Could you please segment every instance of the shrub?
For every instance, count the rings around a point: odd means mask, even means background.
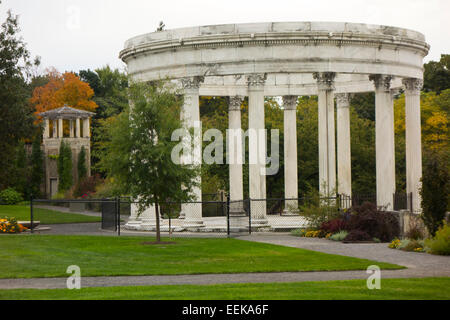
[[[346,223],[347,229],[349,231],[362,231],[361,235],[365,234],[369,235],[370,239],[376,238],[384,242],[388,242],[400,235],[400,226],[397,218],[393,213],[378,210],[376,205],[372,203],[366,202],[360,206],[356,206],[351,209],[352,214],[351,215]]]
[[[309,228],[320,229],[323,223],[341,217],[341,213],[340,212],[335,198],[325,195],[320,194],[319,192],[311,188],[307,195],[307,200],[304,204],[299,206],[301,214],[307,220]]]
[[[372,239],[372,238],[367,232],[360,230],[353,230],[348,233],[344,240],[347,241],[371,241]]]
[[[446,223],[443,227],[439,228],[435,235],[433,239],[427,239],[425,242],[426,246],[429,248],[429,252],[433,254],[444,255],[450,255],[450,227],[448,223]]]
[[[399,248],[402,243],[402,241],[398,239],[395,239],[387,246],[392,249],[396,249]]]
[[[333,234],[347,229],[347,226],[346,221],[340,218],[335,218],[335,219],[322,223],[321,227],[320,229]]]
[[[422,231],[420,227],[418,224],[411,224],[408,231],[405,233],[405,237],[408,239],[417,240],[424,239],[424,236]]]
[[[23,198],[21,194],[12,188],[7,188],[0,192],[0,203],[8,205],[13,205],[17,204],[22,201],[23,201]]]
[[[450,190],[450,175],[448,169],[448,160],[446,154],[435,151],[427,154],[423,169],[422,185],[420,192],[422,200],[421,203],[423,211],[422,218],[430,234],[434,236],[439,227],[443,225],[443,221],[448,207]]]
[[[78,182],[77,185],[74,190],[73,195],[75,198],[86,197],[87,195],[94,194],[96,191],[96,187],[100,184],[102,183],[103,179],[98,175],[93,175],[95,176],[88,177]]]
[[[304,237],[306,233],[306,229],[296,229],[291,231],[291,235],[300,237]]]
[[[348,232],[344,230],[342,231],[341,231],[337,233],[336,233],[329,237],[330,240],[337,241],[342,241],[347,237],[348,233]]]
[[[404,251],[408,251],[423,252],[424,250],[424,243],[423,241],[415,240],[404,240],[400,246],[397,248]]]

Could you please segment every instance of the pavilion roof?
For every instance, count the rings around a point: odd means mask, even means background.
[[[95,113],[82,110],[73,108],[66,105],[63,105],[65,106],[59,108],[50,110],[39,114],[42,118],[47,119],[68,119],[85,118],[89,118],[95,115]]]

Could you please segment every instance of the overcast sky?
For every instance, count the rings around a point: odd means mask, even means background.
[[[286,21],[328,21],[353,22],[388,25],[412,29],[423,33],[431,47],[430,53],[426,60],[438,60],[442,53],[450,53],[450,0],[250,0],[160,0],[156,1],[150,0],[0,0],[0,20],[4,21],[7,9],[11,9],[20,16],[21,34],[27,43],[32,55],[42,56],[42,69],[53,65],[60,71],[78,71],[82,69],[94,69],[108,64],[114,67],[124,68],[124,64],[118,59],[119,52],[128,38],[141,34],[155,31],[161,19],[166,25],[166,29],[203,25],[233,23]]]

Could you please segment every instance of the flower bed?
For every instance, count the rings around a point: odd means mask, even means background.
[[[20,224],[19,224],[15,218],[3,218],[5,219],[0,219],[0,233],[20,233],[25,231],[28,230],[27,228]]]

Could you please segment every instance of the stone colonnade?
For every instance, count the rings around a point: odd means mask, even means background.
[[[321,193],[333,196],[337,193],[352,196],[350,125],[350,113],[349,109],[351,93],[335,93],[335,72],[314,73],[314,78],[317,82],[318,102],[319,150],[319,180]],[[376,170],[377,204],[393,211],[393,196],[395,192],[395,157],[393,95],[395,91],[391,89],[391,75],[370,75],[369,79],[373,82],[375,94],[376,134]],[[420,211],[420,199],[419,192],[422,169],[420,118],[420,90],[423,82],[419,79],[409,78],[403,80],[406,98],[406,151],[407,193],[412,193],[412,204],[415,211]],[[296,112],[298,95],[283,96],[284,120],[284,134],[285,194],[286,202],[284,214],[295,214],[298,207],[298,158],[302,156],[297,153],[297,121]],[[243,211],[243,166],[242,151],[241,106],[245,96],[238,95],[229,97],[229,128],[234,135],[226,137],[231,158],[229,167],[230,199],[232,203],[230,214],[240,215]],[[266,137],[249,133],[249,194],[251,199],[264,201],[251,201],[252,223],[253,227],[262,227],[267,225],[266,198],[266,187],[265,164],[258,157],[266,154]],[[264,128],[264,88],[267,74],[252,74],[247,76],[248,94],[249,129],[259,130]],[[204,79],[203,77],[191,77],[180,80],[185,94],[181,118],[186,128],[193,128],[200,124],[199,89]],[[193,190],[197,203],[183,204],[181,214],[186,228],[197,228],[203,226],[201,202],[202,200],[201,187]],[[154,217],[155,211],[152,206],[141,215],[142,229],[154,229]],[[194,165],[201,166],[201,135],[195,135]],[[136,219],[135,211],[128,225],[133,224]],[[196,178],[201,182],[201,177]]]
[[[90,138],[90,123],[89,118],[78,118],[78,117],[74,119],[68,119],[69,123],[69,138]],[[45,117],[44,121],[44,131],[43,136],[45,139],[54,138],[64,138],[63,129],[63,121],[66,119],[60,118],[51,120]],[[53,129],[50,135],[50,121],[52,121],[52,125]],[[81,136],[81,121],[83,122],[82,132]]]

